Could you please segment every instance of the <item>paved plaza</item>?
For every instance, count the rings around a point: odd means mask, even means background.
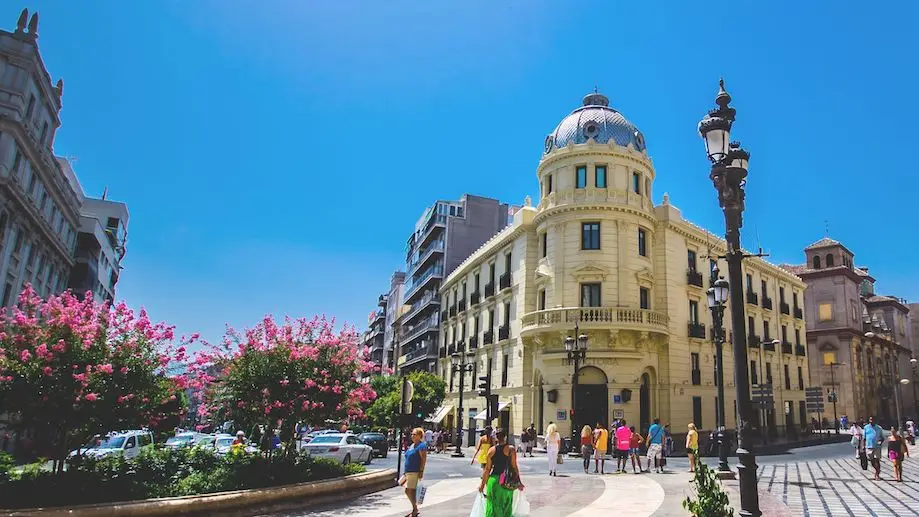
[[[882,459],[882,481],[872,481],[871,471],[862,471],[849,445],[843,443],[795,449],[780,455],[758,457],[761,506],[766,517],[856,517],[919,516],[919,457],[905,462],[903,483],[893,483],[890,462]],[[687,517],[680,503],[692,491],[686,458],[668,458],[668,473],[585,475],[577,459],[569,459],[560,467],[558,477],[548,477],[546,456],[520,459],[521,473],[527,486],[526,494],[534,517],[582,517],[598,515],[615,515],[623,517]],[[469,460],[431,454],[425,478],[429,488],[421,514],[427,517],[467,517],[477,494],[479,467],[469,465]],[[394,488],[344,503],[276,514],[271,517],[402,517],[409,509],[402,488]],[[726,481],[725,487],[735,508],[739,508],[739,488],[736,481]],[[375,460],[373,466],[377,468],[395,467],[395,456],[385,459]],[[615,462],[607,460],[607,471],[615,470]],[[705,458],[709,465],[717,464],[713,458]]]

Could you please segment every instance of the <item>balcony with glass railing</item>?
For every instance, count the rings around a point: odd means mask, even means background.
[[[440,320],[435,312],[431,317],[422,320],[413,326],[403,327],[400,336],[401,343],[409,343],[419,337],[426,332],[437,331]]]
[[[435,350],[433,342],[428,342],[408,352],[401,357],[398,362],[401,369],[414,363],[429,357],[436,358],[438,354],[438,350]]]
[[[438,240],[433,242],[418,252],[418,259],[410,265],[410,273],[418,269],[422,268],[430,262],[432,257],[437,257],[443,254],[445,247],[444,240]]]
[[[420,299],[412,304],[409,310],[402,316],[401,320],[403,324],[410,322],[413,318],[419,314],[428,306],[440,306],[440,298],[438,292],[435,290],[429,290],[424,292],[424,293]]]
[[[422,287],[426,285],[432,278],[442,278],[444,271],[443,265],[440,263],[436,263],[436,264],[428,268],[413,280],[410,286],[407,287],[405,293],[405,301],[409,302],[420,292]]]
[[[442,230],[446,227],[447,216],[443,214],[438,214],[434,213],[426,224],[420,238],[417,242],[418,246],[425,247],[430,241],[433,238],[440,235]]]

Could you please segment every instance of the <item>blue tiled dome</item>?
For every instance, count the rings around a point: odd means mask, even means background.
[[[602,94],[594,92],[584,97],[583,106],[575,110],[560,122],[554,131],[546,137],[545,153],[567,146],[569,142],[576,144],[586,143],[589,138],[593,138],[597,143],[606,144],[611,140],[615,141],[618,145],[625,146],[631,143],[636,150],[642,151],[646,149],[644,137],[634,124],[629,121],[614,109],[609,107],[609,99]]]

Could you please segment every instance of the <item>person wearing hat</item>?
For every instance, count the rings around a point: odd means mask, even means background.
[[[245,445],[245,433],[241,430],[236,433],[236,438],[233,442],[232,445]]]

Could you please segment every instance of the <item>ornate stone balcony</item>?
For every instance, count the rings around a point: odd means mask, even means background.
[[[546,331],[565,331],[571,329],[577,323],[580,329],[586,330],[595,329],[617,329],[669,334],[669,316],[664,312],[642,309],[614,307],[576,307],[550,309],[528,313],[522,319],[522,325],[521,334],[526,335]]]

